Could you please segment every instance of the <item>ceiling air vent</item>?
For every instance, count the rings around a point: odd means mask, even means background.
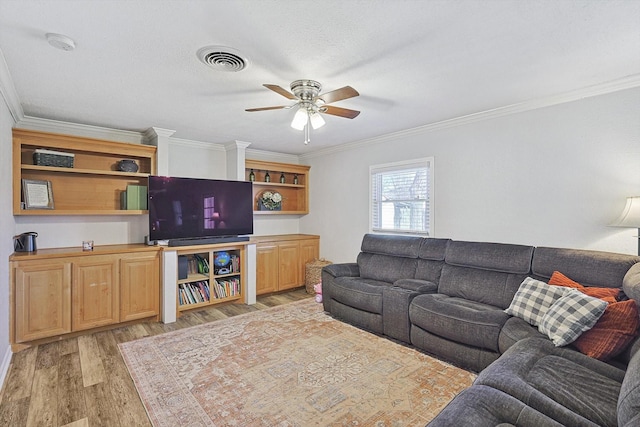
[[[201,48],[197,52],[197,56],[201,62],[219,71],[236,72],[244,70],[249,64],[249,60],[236,50],[232,48],[221,46],[210,46]]]

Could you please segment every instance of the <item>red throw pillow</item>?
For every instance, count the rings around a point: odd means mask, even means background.
[[[626,301],[609,303],[605,311],[593,328],[581,334],[573,344],[579,351],[591,357],[604,361],[612,358],[621,353],[638,334],[640,326],[640,319],[637,305],[634,300],[628,300]]]
[[[587,295],[604,300],[609,303],[617,302],[620,295],[620,288],[586,287],[574,281],[558,271],[554,271],[548,283],[550,285],[560,286],[578,289],[580,291]]]

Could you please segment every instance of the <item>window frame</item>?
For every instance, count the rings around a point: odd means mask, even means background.
[[[377,234],[394,234],[432,237],[434,234],[434,157],[426,157],[416,159],[383,164],[371,165],[369,168],[369,232]],[[375,175],[387,172],[389,173],[418,168],[426,168],[427,191],[426,200],[427,212],[426,216],[427,225],[427,229],[423,231],[415,231],[396,229],[392,229],[374,228],[374,210],[377,204],[374,201],[374,195]]]

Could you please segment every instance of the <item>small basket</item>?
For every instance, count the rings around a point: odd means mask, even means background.
[[[315,285],[321,282],[321,271],[324,266],[332,264],[332,262],[324,259],[316,259],[316,260],[309,262],[305,265],[305,288],[307,293],[311,294],[315,294],[314,285]]]

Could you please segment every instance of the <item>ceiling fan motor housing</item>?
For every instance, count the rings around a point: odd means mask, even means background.
[[[304,101],[313,101],[319,94],[322,88],[321,84],[319,82],[312,80],[297,80],[291,83],[290,87],[295,96]]]

